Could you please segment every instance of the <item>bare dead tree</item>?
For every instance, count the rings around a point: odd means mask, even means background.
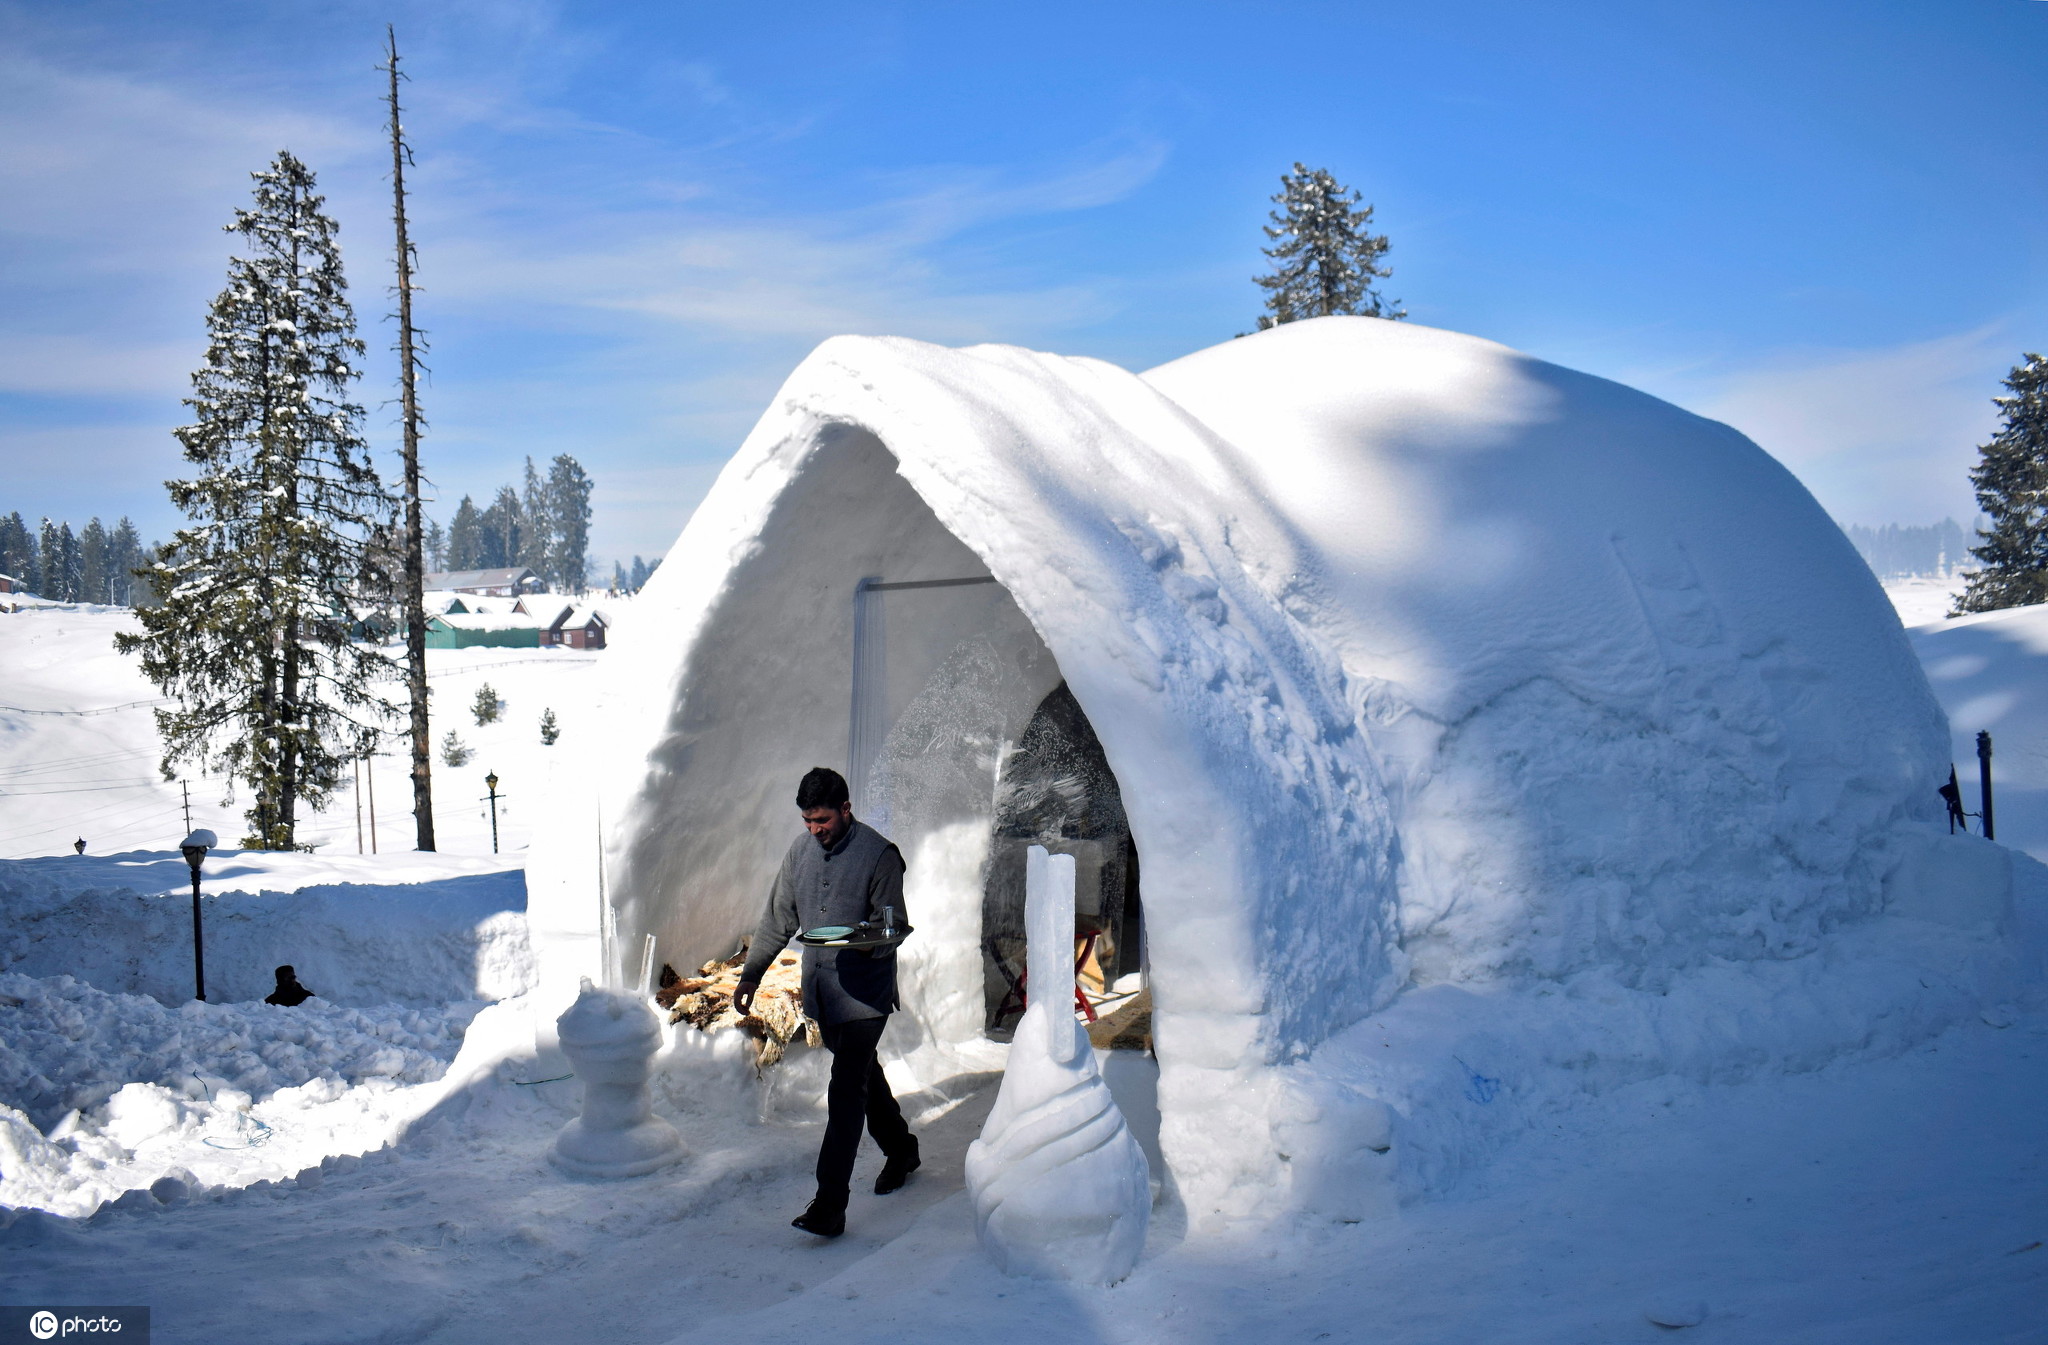
[[[404,479],[404,600],[411,773],[417,850],[436,850],[431,781],[431,743],[426,665],[422,502],[419,444],[421,424],[417,392],[421,344],[413,325],[412,304],[415,252],[409,237],[404,171],[414,161],[402,128],[399,97],[400,61],[393,28],[387,24],[387,63],[380,68],[389,75],[388,95],[394,198]]]

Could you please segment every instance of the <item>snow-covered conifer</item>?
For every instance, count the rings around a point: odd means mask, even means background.
[[[144,632],[120,637],[122,650],[141,653],[144,673],[179,704],[157,713],[166,773],[187,758],[251,788],[250,846],[291,848],[301,803],[318,809],[334,790],[344,763],[368,750],[392,708],[381,692],[391,668],[375,651],[350,643],[353,610],[376,582],[369,538],[393,513],[359,430],[363,409],[348,399],[363,350],[349,303],[334,222],[324,214],[312,171],[286,151],[255,177],[254,201],[225,228],[240,235],[248,255],[230,260],[228,283],[209,309],[207,363],[192,376],[194,422],[176,431],[195,476],[167,483],[172,499],[191,521],[164,544],[145,574],[160,603],[138,613]]]
[[[2028,352],[2003,383],[2012,395],[1992,399],[2000,411],[2000,426],[1988,444],[1980,446],[1980,464],[1970,472],[1980,508],[1989,516],[1990,529],[1978,531],[1983,543],[1970,551],[1982,566],[1967,576],[1966,588],[1956,604],[1957,613],[1989,611],[2048,601],[2048,359]]]
[[[483,552],[481,515],[470,496],[464,495],[449,525],[447,544],[446,566],[449,571],[464,571],[483,568],[482,557]]]
[[[592,481],[574,457],[565,454],[554,457],[545,488],[550,512],[550,542],[545,573],[556,593],[581,592],[586,586],[587,552],[591,510]]]
[[[520,565],[525,531],[524,510],[518,494],[510,485],[500,488],[490,507],[483,511],[480,520],[481,548],[477,568],[500,568]]]
[[[112,604],[126,606],[135,605],[135,571],[144,561],[144,550],[137,530],[131,519],[123,516],[109,535],[109,580]]]
[[[33,577],[32,589],[40,596],[53,601],[64,601],[64,550],[56,521],[46,516],[41,520],[37,540],[38,572]]]
[[[0,573],[20,581],[29,591],[34,591],[38,564],[36,539],[17,510],[0,519]]]
[[[543,745],[553,746],[559,739],[559,727],[552,708],[546,708],[539,724],[540,739]]]
[[[1385,301],[1371,282],[1391,276],[1391,271],[1378,263],[1391,246],[1386,236],[1370,233],[1373,206],[1356,207],[1361,195],[1340,185],[1326,169],[1310,170],[1297,161],[1293,173],[1282,176],[1282,191],[1272,198],[1278,205],[1264,231],[1274,245],[1261,250],[1277,264],[1273,273],[1254,279],[1266,292],[1266,313],[1258,319],[1259,329],[1304,318],[1345,314],[1398,319],[1407,316],[1397,301]]]
[[[550,572],[550,557],[553,541],[553,510],[547,487],[529,455],[525,460],[520,516],[522,524],[518,552],[507,564],[530,568],[553,586],[553,577]]]
[[[79,537],[81,601],[107,605],[113,601],[111,592],[109,536],[99,518],[94,516]]]
[[[497,721],[503,712],[504,704],[492,686],[487,682],[480,686],[472,703],[471,710],[478,727]]]

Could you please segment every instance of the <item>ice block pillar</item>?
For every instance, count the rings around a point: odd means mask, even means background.
[[[1027,854],[1026,910],[1029,1005],[1016,1031],[997,1101],[965,1164],[981,1245],[998,1267],[1012,1275],[1102,1284],[1119,1282],[1134,1269],[1145,1242],[1151,1201],[1148,1163],[1100,1076],[1092,1049],[1073,1013],[1075,864],[1072,856],[1054,856],[1034,845]]]
[[[619,991],[597,988],[585,977],[578,1000],[558,1019],[559,1042],[584,1090],[584,1111],[561,1129],[548,1156],[563,1171],[583,1177],[617,1178],[641,1175],[672,1163],[686,1153],[680,1134],[669,1123],[653,1115],[648,1085],[652,1059],[661,1042],[660,1023],[644,999]]]

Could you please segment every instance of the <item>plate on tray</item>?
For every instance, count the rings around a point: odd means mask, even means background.
[[[877,926],[822,926],[800,933],[797,937],[797,942],[807,947],[868,949],[894,946],[914,931],[911,926],[904,924],[887,930]]]

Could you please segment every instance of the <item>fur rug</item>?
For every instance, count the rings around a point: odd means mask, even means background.
[[[736,1014],[731,1003],[745,959],[744,948],[732,958],[705,962],[694,977],[679,976],[671,966],[663,965],[657,1003],[670,1010],[670,1023],[688,1022],[702,1032],[713,1032],[736,1027],[755,1039],[757,1073],[780,1062],[789,1043],[800,1035],[813,1048],[823,1044],[818,1024],[804,1014],[801,987],[801,964],[797,954],[786,951],[778,956],[764,976],[748,1015]]]

